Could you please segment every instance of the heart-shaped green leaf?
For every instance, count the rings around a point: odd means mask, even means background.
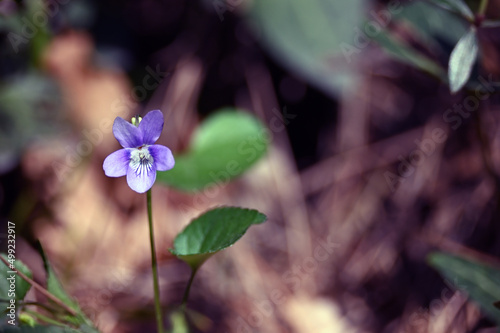
[[[195,132],[189,149],[185,154],[175,155],[175,166],[172,170],[157,173],[157,180],[179,189],[189,191],[200,190],[208,186],[223,184],[243,173],[264,155],[267,150],[270,139],[269,133],[259,120],[250,114],[232,109],[223,109],[206,119]]]
[[[25,296],[30,289],[31,285],[14,272],[7,266],[2,262],[0,262],[0,299],[7,300],[13,299],[18,300],[23,300]],[[33,277],[31,270],[19,260],[10,260],[6,254],[2,253],[1,256],[10,263],[14,262],[13,263],[14,268],[27,276],[31,278]],[[15,286],[15,288],[10,288],[11,284]]]
[[[437,269],[442,275],[455,285],[458,289],[467,293],[471,299],[478,303],[488,316],[500,324],[500,311],[494,307],[494,303],[500,299],[500,269],[474,260],[444,253],[434,253],[429,256],[429,261],[430,265]]]
[[[218,207],[208,211],[193,220],[182,232],[178,234],[174,241],[174,248],[169,250],[175,255],[190,265],[193,271],[197,270],[203,263],[207,259],[215,253],[232,245],[243,236],[249,227],[253,224],[259,224],[265,222],[267,217],[256,210],[236,207]]]
[[[457,43],[450,56],[448,70],[448,75],[450,88],[450,92],[454,93],[461,89],[467,82],[469,78],[476,60],[478,52],[478,42],[476,30],[473,26]]]

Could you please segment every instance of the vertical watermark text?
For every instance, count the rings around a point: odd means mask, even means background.
[[[14,326],[16,323],[17,318],[16,315],[16,279],[15,262],[16,248],[15,227],[15,223],[8,221],[7,238],[8,245],[7,248],[7,261],[9,264],[9,271],[7,271],[7,280],[9,288],[7,292],[8,299],[8,303],[6,309],[7,323]]]

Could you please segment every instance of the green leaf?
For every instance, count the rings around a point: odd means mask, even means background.
[[[267,218],[265,215],[255,210],[236,207],[218,207],[208,211],[192,221],[174,240],[174,248],[169,250],[175,255],[190,265],[193,270],[198,269],[204,261],[217,252],[226,248],[232,245],[243,236],[249,227],[253,224],[259,224],[264,222]]]
[[[462,0],[432,0],[431,2],[435,4],[436,5],[449,10],[458,14],[471,21],[474,20],[474,15],[473,13],[467,4]]]
[[[79,308],[78,304],[64,289],[55,272],[46,257],[43,257],[44,261],[45,268],[47,272],[47,290],[59,299],[70,308],[74,310],[78,313],[81,313],[81,309]]]
[[[60,110],[60,94],[57,86],[54,81],[36,74],[12,75],[0,82],[0,174],[14,167],[29,144],[43,138],[53,136],[60,132],[62,122]]]
[[[172,326],[172,332],[170,333],[189,333],[189,329],[184,312],[182,311],[174,311],[170,316],[170,318]]]
[[[448,74],[450,89],[452,93],[455,93],[463,87],[467,82],[469,78],[476,60],[478,52],[478,41],[476,33],[476,29],[472,27],[457,43],[450,56],[448,70]]]
[[[426,47],[431,53],[441,52],[442,54],[447,53],[450,45],[455,45],[465,32],[466,32],[470,25],[466,22],[448,11],[438,10],[431,4],[422,1],[407,3],[400,12],[394,16],[394,22],[400,22],[406,31],[412,33],[414,39],[418,40],[422,47]],[[412,25],[411,29],[408,29],[408,24]]]
[[[13,299],[12,294],[10,281],[14,281],[15,289],[15,299],[19,301],[19,300],[23,300],[27,293],[31,287],[31,285],[15,273],[12,272],[10,268],[6,266],[3,262],[0,262],[0,299],[7,300]],[[30,278],[34,277],[31,270],[19,260],[15,260],[14,265],[15,269],[18,270]],[[8,256],[2,252],[1,256],[9,262]],[[8,279],[13,277],[13,280]]]
[[[30,54],[33,65],[37,66],[37,67],[41,66],[42,58],[44,52],[50,41],[51,37],[51,33],[49,29],[50,25],[48,24],[37,24],[35,30],[35,34],[30,40],[29,47],[30,45]],[[45,12],[49,11],[46,3],[42,0],[34,0],[27,2],[26,11],[27,11],[26,16],[31,17],[35,16],[41,12]]]
[[[423,71],[430,73],[435,76],[442,79],[446,79],[446,74],[442,68],[436,63],[423,54],[407,45],[385,32],[381,32],[376,36],[373,39],[383,47],[388,52],[393,56],[400,61],[408,64]]]
[[[24,312],[19,314],[19,319],[20,325],[25,325],[31,327],[35,327],[36,325],[36,319],[31,315],[27,313]]]
[[[500,299],[500,269],[471,259],[454,255],[443,253],[432,253],[428,259],[430,265],[437,269],[442,275],[453,283],[458,289],[467,293],[471,299],[478,303],[480,306],[490,318],[500,324],[500,311],[494,307],[494,303]]]
[[[411,39],[417,41],[419,45],[426,48],[429,54],[443,55],[448,53],[449,45],[455,45],[467,30],[466,23],[458,17],[446,11],[436,10],[431,4],[422,1],[418,2],[414,2],[404,6],[402,10],[394,15],[393,21],[402,26],[404,30],[412,33]],[[443,81],[448,81],[448,77],[446,71],[436,62],[431,58],[422,52],[410,46],[403,41],[394,36],[387,30],[379,33],[371,37],[395,58],[416,68],[429,73]]]
[[[355,65],[362,57],[363,50],[357,47],[356,41],[364,27],[364,13],[369,12],[370,2],[363,0],[351,0],[347,1],[335,0],[255,0],[248,3],[246,15],[251,27],[255,30],[255,34],[263,46],[268,49],[278,62],[282,64],[331,95],[338,95],[343,88],[352,86],[356,81],[356,71],[359,67]]]
[[[258,119],[248,113],[232,109],[223,109],[207,118],[199,127],[193,136],[189,150],[183,154],[175,155],[175,166],[172,170],[157,173],[157,180],[181,190],[190,191],[200,190],[206,187],[226,183],[230,180],[240,175],[247,170],[264,155],[268,148],[270,137],[267,130]]]
[[[39,245],[39,251],[42,257],[47,274],[47,290],[52,294],[77,313],[77,316],[66,316],[64,320],[71,322],[76,325],[81,325],[80,328],[81,331],[87,333],[94,333],[99,331],[94,327],[91,321],[83,312],[76,301],[65,291],[63,287],[51,265],[40,243]]]

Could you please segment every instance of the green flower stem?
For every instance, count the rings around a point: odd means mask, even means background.
[[[484,15],[486,11],[488,4],[488,0],[481,0],[478,11],[479,16],[480,15]]]
[[[149,228],[150,234],[151,256],[152,269],[153,277],[154,289],[155,305],[156,319],[157,323],[158,333],[164,333],[163,326],[162,313],[160,299],[159,285],[158,272],[158,268],[155,247],[154,235],[152,215],[152,210],[151,189],[147,191],[147,205]]]
[[[186,307],[187,302],[189,295],[191,286],[198,269],[198,267],[194,268],[192,268],[192,270],[191,275],[184,293],[183,299],[181,305],[181,310],[184,311]]]

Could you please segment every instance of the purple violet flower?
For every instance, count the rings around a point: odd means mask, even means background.
[[[152,110],[141,121],[140,117],[132,119],[132,123],[128,122],[120,117],[116,118],[113,125],[113,134],[123,148],[111,154],[104,160],[103,167],[105,174],[109,177],[116,177],[127,176],[127,182],[130,188],[139,193],[143,193],[149,190],[156,180],[156,171],[164,171],[172,169],[176,163],[170,149],[162,145],[158,145],[154,144],[158,139],[161,134],[164,124],[164,120],[162,112],[158,110]]]

